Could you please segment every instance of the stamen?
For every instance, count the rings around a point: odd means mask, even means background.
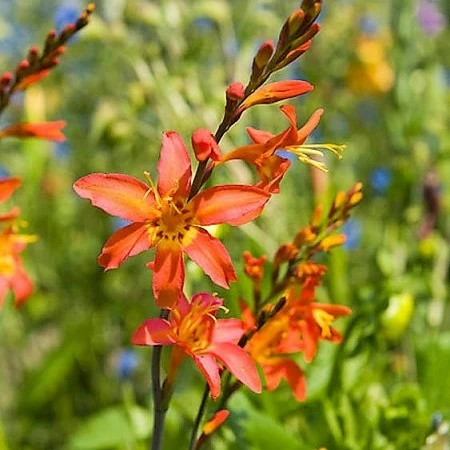
[[[162,202],[162,201],[161,197],[157,189],[155,184],[152,179],[151,176],[150,172],[146,171],[144,173],[145,178],[146,178],[150,185],[150,189],[148,190],[144,196],[144,198],[148,198],[146,197],[152,192],[154,193],[156,201],[160,206]]]
[[[306,144],[302,145],[292,146],[287,146],[285,150],[296,155],[301,162],[308,164],[326,173],[328,170],[326,166],[323,162],[319,161],[313,157],[323,158],[324,154],[323,150],[327,150],[334,154],[338,159],[342,159],[341,153],[346,147],[345,145],[329,144]]]

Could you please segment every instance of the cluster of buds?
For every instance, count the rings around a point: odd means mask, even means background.
[[[250,78],[248,83],[245,87],[241,82],[234,82],[229,85],[226,91],[226,101],[224,117],[217,134],[220,138],[240,117],[245,110],[257,104],[268,104],[298,96],[313,88],[309,83],[295,80],[276,82],[263,86],[272,74],[298,59],[302,55],[309,49],[313,37],[318,33],[320,26],[314,23],[321,10],[322,0],[304,0],[300,8],[295,11],[286,21],[281,30],[276,47],[272,41],[267,41],[262,44],[254,56]],[[306,89],[309,84],[310,88]]]
[[[19,234],[19,227],[24,224],[20,219],[20,209],[15,206],[7,212],[0,214],[0,308],[2,307],[7,293],[11,288],[15,297],[15,306],[20,307],[28,298],[32,294],[33,286],[31,280],[25,271],[22,264],[20,253],[26,248],[27,244],[36,240],[34,235]],[[15,190],[21,186],[21,179],[14,177],[0,179],[0,202],[5,202],[10,199]]]
[[[28,51],[26,58],[19,62],[14,72],[4,72],[0,77],[0,115],[8,105],[13,94],[26,89],[47,76],[53,68],[59,64],[59,58],[65,51],[65,45],[73,35],[83,28],[88,24],[90,16],[95,9],[95,5],[91,3],[87,6],[85,10],[74,23],[69,24],[59,33],[52,29],[47,35],[42,51],[36,46],[32,46]],[[29,123],[22,123],[10,125],[0,130],[0,139],[9,136],[13,136],[21,138],[30,137],[35,137],[60,142],[66,139],[61,130],[65,125],[65,121],[55,121],[53,122]]]
[[[349,218],[350,210],[362,200],[361,183],[357,183],[346,192],[339,192],[333,201],[327,215],[323,215],[322,205],[317,206],[313,214],[309,225],[298,232],[292,242],[280,246],[272,260],[271,269],[271,290],[264,298],[261,292],[261,283],[264,276],[266,256],[255,258],[248,252],[244,252],[245,272],[252,282],[253,288],[253,308],[241,300],[242,318],[248,329],[241,342],[254,360],[260,365],[264,373],[268,390],[274,390],[283,378],[289,383],[297,400],[304,400],[306,393],[306,383],[302,368],[291,358],[291,354],[302,353],[306,362],[311,362],[317,353],[318,341],[325,340],[339,343],[342,338],[338,331],[331,326],[332,322],[338,317],[350,314],[351,310],[346,306],[316,302],[315,288],[320,284],[327,269],[326,265],[317,263],[314,258],[319,252],[328,252],[331,248],[345,243],[345,235],[333,232]],[[271,298],[279,298],[275,303],[271,303]]]
[[[153,260],[146,264],[152,274],[152,289],[155,302],[161,308],[160,317],[146,319],[131,337],[134,344],[153,347],[152,370],[155,422],[152,449],[161,449],[163,420],[170,401],[181,362],[189,356],[208,382],[192,435],[191,448],[200,448],[229,414],[222,408],[235,390],[244,384],[256,393],[263,389],[255,365],[260,364],[265,375],[267,388],[272,391],[283,377],[288,380],[298,401],[305,398],[305,382],[302,370],[288,355],[303,352],[308,362],[314,358],[319,340],[339,342],[342,336],[330,325],[336,317],[349,314],[351,310],[344,306],[315,303],[315,290],[327,268],[313,261],[313,256],[343,242],[343,238],[330,234],[348,218],[349,211],[361,200],[361,185],[357,184],[348,192],[337,196],[327,217],[323,218],[317,209],[308,228],[299,232],[293,242],[279,248],[272,265],[272,291],[263,299],[262,282],[266,257],[256,258],[246,253],[245,271],[252,281],[254,290],[253,309],[243,304],[242,318],[217,318],[219,310],[225,310],[223,299],[205,292],[194,294],[190,300],[185,295],[185,256],[193,260],[216,285],[226,288],[238,278],[225,244],[207,232],[206,226],[220,224],[239,226],[258,218],[272,195],[280,192],[280,183],[291,163],[285,152],[293,154],[302,162],[326,171],[326,165],[316,157],[323,157],[323,150],[329,150],[340,158],[344,146],[329,144],[304,144],[322,116],[323,109],[316,110],[304,125],[298,127],[296,111],[292,105],[284,105],[280,108],[290,125],[278,134],[252,128],[247,130],[252,143],[224,153],[218,145],[222,137],[247,109],[262,104],[270,104],[309,93],[314,87],[306,81],[290,80],[265,84],[271,74],[297,59],[308,49],[319,28],[314,22],[320,12],[321,1],[304,0],[301,7],[290,16],[281,30],[277,46],[266,41],[256,53],[248,86],[236,82],[227,87],[224,116],[215,133],[205,129],[194,130],[191,140],[193,159],[179,134],[173,130],[163,133],[156,183],[146,171],[145,181],[120,173],[92,173],[79,178],[73,186],[76,193],[107,213],[125,220],[128,224],[114,233],[106,242],[97,260],[105,270],[118,268],[126,259],[154,248]],[[230,184],[204,187],[212,172],[236,158],[256,168],[258,180],[255,184]],[[206,425],[199,439],[196,435],[209,393],[213,399],[220,398],[216,414]],[[161,353],[163,345],[171,349],[166,379],[161,383],[160,376]]]

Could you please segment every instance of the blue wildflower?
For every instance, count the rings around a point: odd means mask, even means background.
[[[126,349],[121,351],[118,358],[117,367],[117,373],[119,377],[122,381],[128,379],[132,374],[136,368],[138,364],[138,358],[135,352],[131,349]]]
[[[10,176],[9,172],[4,166],[0,166],[0,180],[1,178],[5,178],[9,176]]]
[[[377,34],[379,30],[379,23],[377,20],[373,15],[369,14],[365,14],[361,16],[360,21],[360,28],[363,33],[370,36],[373,36]]]
[[[214,27],[214,21],[209,18],[210,17],[203,16],[199,17],[194,20],[194,26],[198,31],[202,32],[206,32],[211,31]]]
[[[376,194],[381,195],[385,194],[391,184],[392,174],[390,169],[383,167],[378,167],[373,170],[370,177],[371,186]]]
[[[71,149],[70,145],[66,142],[58,142],[54,144],[54,154],[57,159],[62,160],[66,160],[70,157]]]
[[[359,245],[361,239],[362,229],[362,225],[358,220],[354,219],[349,219],[344,225],[343,230],[345,235],[347,239],[343,246],[345,248],[348,250],[352,250],[356,249]]]
[[[54,23],[57,31],[60,32],[63,30],[66,25],[73,23],[77,20],[80,14],[80,7],[78,3],[72,2],[70,1],[63,4],[56,9],[53,16]]]

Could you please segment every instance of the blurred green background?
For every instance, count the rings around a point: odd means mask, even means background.
[[[231,402],[232,415],[213,443],[213,449],[420,449],[429,435],[427,448],[444,449],[445,420],[450,421],[450,315],[448,310],[450,142],[450,4],[444,0],[378,2],[365,0],[326,1],[320,20],[323,27],[309,52],[279,75],[280,79],[306,79],[315,85],[315,91],[294,101],[300,124],[318,107],[325,107],[325,115],[310,141],[348,144],[342,161],[329,160],[330,173],[318,180],[300,163],[293,164],[282,185],[281,194],[272,199],[261,219],[240,229],[217,229],[229,248],[240,275],[242,271],[241,253],[244,248],[271,256],[278,245],[291,239],[299,227],[305,226],[316,201],[330,202],[333,195],[356,181],[363,181],[365,198],[345,227],[348,243],[328,256],[329,271],[318,295],[319,300],[350,305],[355,313],[337,325],[346,337],[342,345],[323,344],[315,361],[309,367],[300,359],[308,375],[307,402],[298,404],[286,386],[260,396],[238,393]],[[1,172],[22,177],[25,185],[13,197],[28,222],[27,232],[39,234],[39,240],[24,252],[25,263],[35,283],[35,294],[21,310],[14,309],[10,298],[0,312],[0,450],[101,449],[144,449],[150,433],[149,387],[150,350],[130,347],[130,336],[144,318],[155,315],[146,254],[128,260],[119,270],[104,273],[95,261],[106,238],[121,224],[74,195],[72,181],[89,172],[124,172],[140,178],[146,169],[154,175],[162,131],[176,129],[189,142],[191,131],[201,126],[214,130],[222,117],[225,86],[234,80],[246,83],[253,54],[264,39],[275,39],[284,20],[300,4],[293,0],[99,0],[91,23],[70,43],[58,69],[24,95],[17,95],[0,121],[0,126],[18,121],[66,120],[67,143],[56,144],[34,140],[1,140]],[[79,1],[0,0],[0,71],[12,71],[31,45],[42,43],[48,29],[73,21],[86,5]],[[186,363],[167,422],[166,449],[184,448],[204,385],[197,371]],[[258,106],[247,112],[221,143],[224,152],[247,142],[245,125],[277,133],[288,125],[275,106]],[[216,172],[213,182],[251,182],[253,173],[237,161]],[[189,262],[187,292],[217,289]],[[243,276],[230,292],[218,290],[235,313],[237,298],[249,292]]]

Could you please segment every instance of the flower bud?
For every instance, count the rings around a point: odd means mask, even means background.
[[[254,58],[253,63],[253,70],[257,69],[262,70],[266,65],[270,59],[274,51],[274,45],[272,41],[265,41],[260,47],[257,52]]]
[[[197,160],[201,162],[206,160],[210,158],[215,161],[220,160],[221,154],[219,147],[209,129],[198,129],[193,132],[191,140],[195,155]]]
[[[240,100],[244,97],[245,93],[245,89],[243,84],[240,82],[233,82],[227,87],[226,91],[226,95],[227,101],[230,101],[235,102]]]

